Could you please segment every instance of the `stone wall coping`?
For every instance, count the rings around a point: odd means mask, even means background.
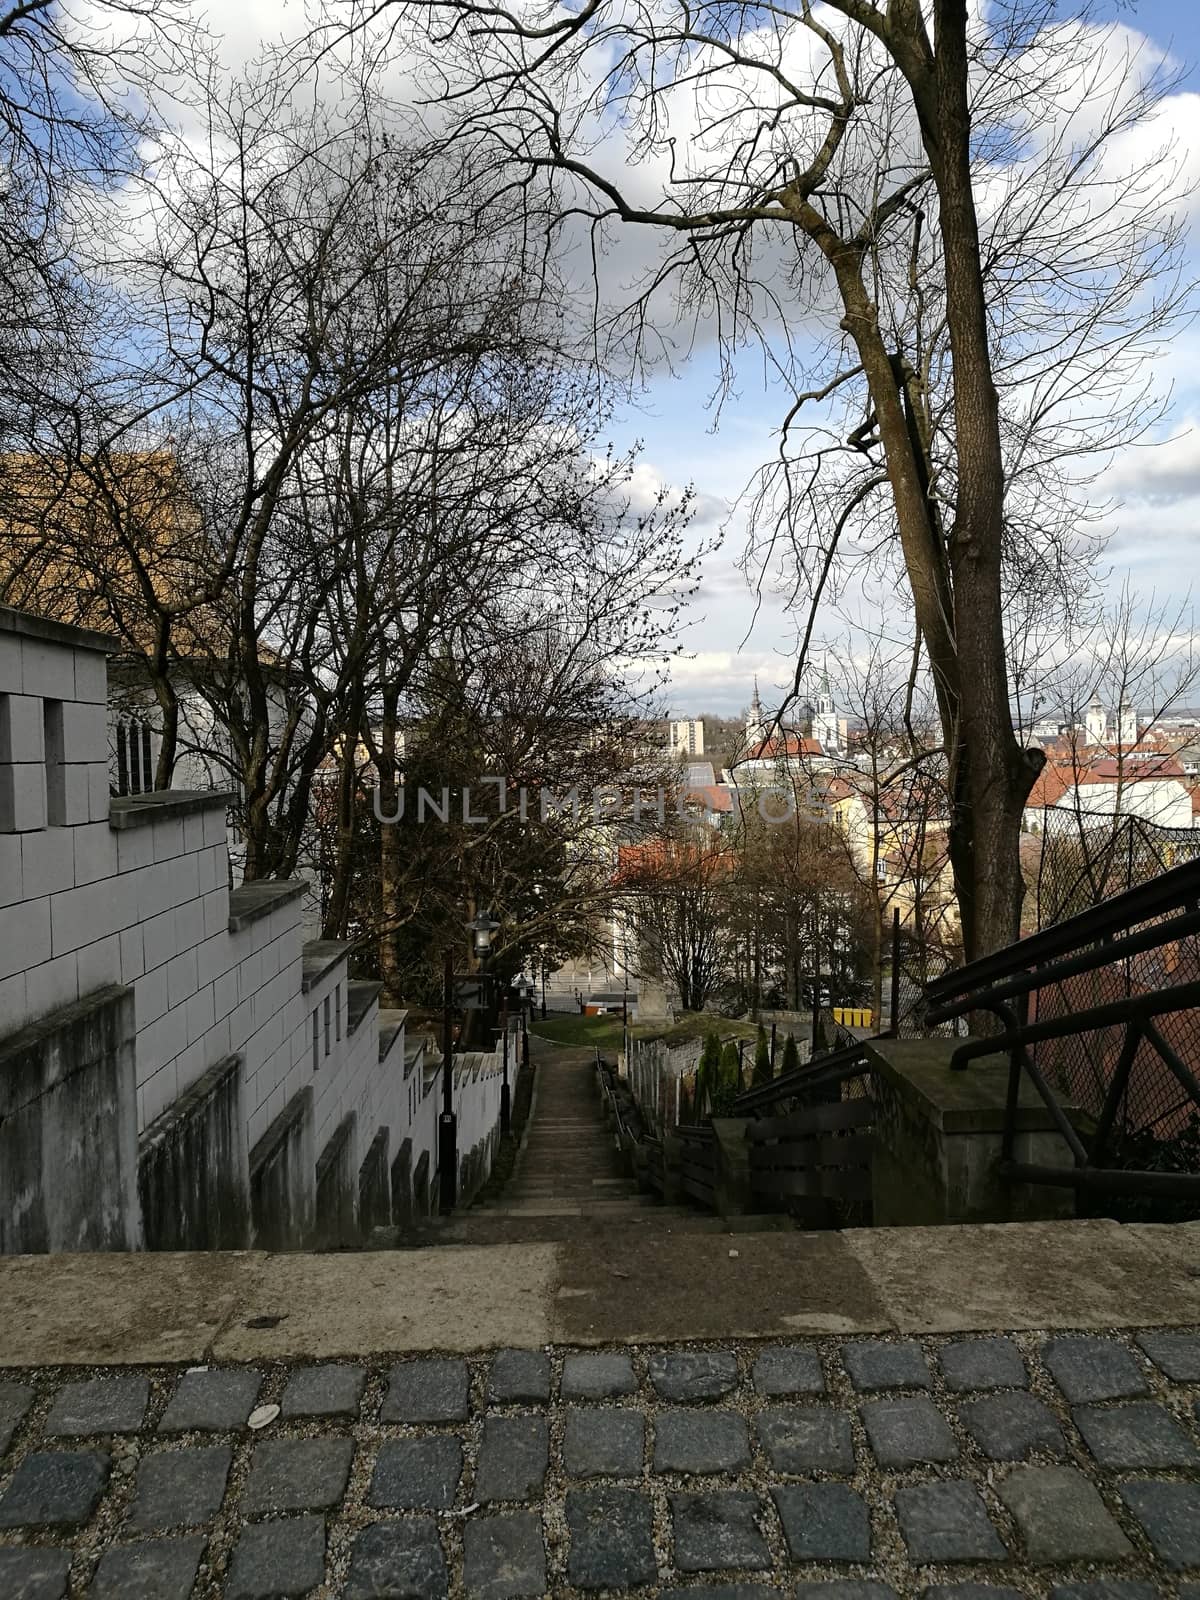
[[[239,1070],[242,1060],[240,1054],[234,1053],[220,1059],[210,1067],[161,1112],[139,1135],[139,1153],[144,1152],[167,1137],[176,1126],[187,1119],[198,1104],[211,1095],[227,1076]]]
[[[232,790],[168,790],[110,798],[109,828],[120,831],[153,825],[163,818],[178,818],[219,808],[225,810],[236,797]]]
[[[5,1065],[62,1030],[73,1026],[95,1012],[102,1010],[116,1000],[133,997],[134,991],[131,987],[111,984],[97,989],[75,1001],[59,1007],[0,1038],[0,1072],[4,1071]]]
[[[374,980],[351,980],[347,986],[347,1030],[349,1036],[353,1036],[384,988],[382,982]]]
[[[348,942],[336,940],[313,940],[305,943],[302,948],[302,992],[306,993],[315,986],[340,962],[348,957],[350,946]]]
[[[229,897],[230,911],[228,926],[230,932],[238,932],[284,904],[303,896],[309,886],[305,880],[256,880],[232,890]]]
[[[313,1091],[309,1084],[297,1091],[269,1125],[251,1151],[249,1158],[249,1169],[252,1176],[261,1168],[287,1136],[293,1126],[308,1114],[313,1098]]]
[[[6,606],[0,605],[0,631],[58,644],[74,649],[89,650],[105,654],[114,654],[120,647],[120,641],[114,636],[95,630],[75,626]]]
[[[866,1051],[870,1063],[902,1097],[909,1108],[946,1134],[1000,1133],[1004,1128],[1009,1069],[1007,1056],[972,1061],[963,1072],[950,1069],[952,1053],[964,1042],[962,1038],[902,1039],[875,1037],[867,1042]],[[1036,1132],[1056,1130],[1057,1125],[1030,1080],[1022,1074],[1016,1123],[1017,1131]]]

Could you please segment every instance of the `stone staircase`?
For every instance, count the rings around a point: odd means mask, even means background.
[[[719,1233],[791,1226],[783,1217],[724,1219],[686,1205],[664,1205],[623,1174],[612,1130],[604,1123],[592,1049],[556,1047],[531,1036],[531,1052],[538,1068],[531,1113],[510,1180],[496,1193],[487,1192],[475,1206],[436,1225],[434,1243],[483,1244],[586,1238],[597,1231],[630,1230],[638,1234],[679,1232]]]

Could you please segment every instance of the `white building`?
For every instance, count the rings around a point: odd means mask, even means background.
[[[671,721],[669,725],[669,747],[672,752],[680,752],[689,758],[704,754],[704,724],[702,719],[681,719]]]
[[[406,1042],[405,1012],[379,1009],[380,984],[349,978],[347,945],[303,942],[300,882],[262,882],[230,891],[224,792],[171,791],[110,799],[105,636],[0,609],[0,1253],[93,1248],[276,1248],[355,1241],[375,1227],[426,1209],[436,1189],[438,1085],[421,1045]],[[485,1176],[498,1135],[500,1057],[456,1057],[453,1098],[472,1145],[460,1144],[461,1171]]]

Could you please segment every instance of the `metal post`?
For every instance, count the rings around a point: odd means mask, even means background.
[[[457,1121],[453,1103],[453,1052],[452,1019],[454,975],[453,951],[446,949],[444,956],[443,1069],[443,1106],[439,1121],[440,1208],[443,1215],[451,1213],[456,1203],[457,1191]]]
[[[511,1105],[509,1075],[509,1050],[508,1003],[506,998],[502,1005],[501,1017],[502,1035],[502,1079],[500,1109],[501,1133],[506,1134],[510,1131],[511,1115]]]
[[[891,1014],[889,1032],[894,1037],[900,1037],[900,929],[901,925],[900,910],[898,906],[893,909],[892,946],[892,962],[890,984]]]
[[[522,1069],[529,1069],[529,1032],[528,1027],[529,1013],[523,1006],[522,1013]],[[532,998],[528,1005],[532,1007]]]
[[[812,1033],[811,1055],[815,1057],[818,1053],[820,997],[821,993],[820,970],[820,953],[816,925],[814,921],[813,932],[813,965],[814,969],[813,984]]]
[[[543,956],[541,963],[541,1020],[546,1020],[547,1016],[546,991],[546,978],[547,974],[545,957]]]

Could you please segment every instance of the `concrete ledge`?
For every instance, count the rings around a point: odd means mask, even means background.
[[[365,1018],[383,990],[382,982],[370,980],[355,980],[347,984],[347,1021],[348,1035],[352,1036]]]
[[[728,1234],[604,1237],[574,1244],[530,1244],[318,1255],[295,1253],[89,1254],[0,1258],[0,1367],[379,1355],[430,1350],[473,1352],[505,1346],[768,1338],[884,1332],[911,1334],[1026,1330],[1191,1327],[1200,1323],[1200,1225],[1125,1226],[1103,1220],[974,1227],[851,1230],[838,1234],[741,1234],[732,1258]]]
[[[335,940],[314,940],[304,944],[302,948],[302,992],[307,992],[316,985],[339,963],[348,957],[350,946],[347,942]]]
[[[310,886],[303,880],[263,880],[244,884],[231,892],[229,897],[230,911],[228,926],[230,932],[238,932],[281,906],[304,895]]]
[[[114,654],[120,647],[120,641],[114,636],[97,631],[67,624],[6,606],[0,605],[0,632],[14,633],[35,639],[46,640],[78,650],[91,650],[106,654]]]
[[[871,1040],[865,1052],[873,1068],[886,1080],[903,1088],[909,1104],[941,1132],[956,1134],[1003,1132],[1009,1071],[1007,1056],[972,1061],[964,1071],[951,1070],[950,1059],[963,1039],[886,1039]],[[1019,1131],[1053,1131],[1055,1123],[1030,1080],[1023,1075],[1018,1102],[1017,1127]]]
[[[153,825],[162,818],[177,818],[217,809],[226,810],[236,797],[232,791],[210,790],[197,791],[181,790],[152,791],[136,796],[111,797],[109,804],[109,824],[112,829],[120,831]]]

